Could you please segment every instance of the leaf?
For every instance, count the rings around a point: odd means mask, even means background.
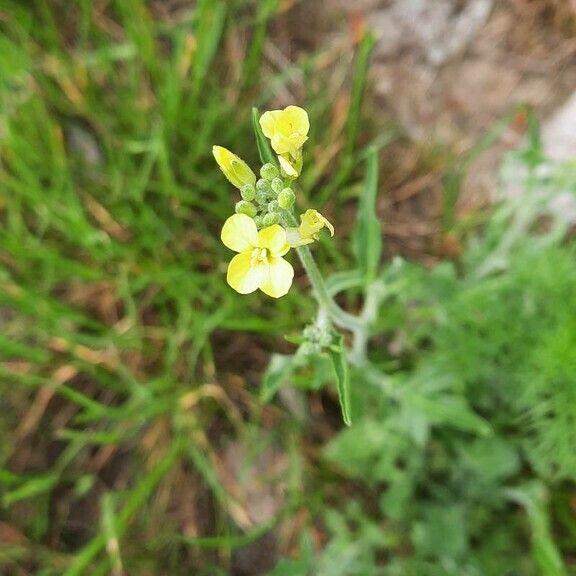
[[[440,395],[432,398],[414,393],[408,393],[404,398],[407,403],[423,412],[429,418],[432,423],[439,424],[443,424],[467,431],[475,432],[482,435],[490,435],[491,429],[488,422],[473,412],[467,405],[463,398],[446,395]]]
[[[381,227],[376,212],[376,202],[378,187],[378,156],[375,148],[371,148],[367,158],[367,172],[363,192],[360,198],[357,223],[357,230],[355,238],[355,250],[357,261],[366,285],[370,284],[376,276],[379,266],[382,249],[382,238]]]
[[[338,334],[336,337],[336,343],[327,350],[332,362],[336,376],[338,395],[344,422],[347,426],[351,426],[349,380],[349,373],[344,344],[342,335]]]
[[[294,357],[286,355],[273,354],[269,364],[262,378],[262,386],[260,395],[261,401],[265,403],[269,402],[292,374],[294,366]]]
[[[25,481],[22,485],[15,489],[6,493],[3,499],[3,504],[8,507],[19,501],[35,497],[36,496],[50,491],[54,487],[58,480],[58,475],[55,473],[46,473],[48,474],[37,475]]]
[[[260,114],[257,108],[253,107],[252,110],[252,116],[253,128],[255,135],[260,159],[262,163],[270,163],[276,166],[279,166],[277,160],[271,148],[267,138],[264,136],[259,122]]]
[[[560,552],[557,547],[548,510],[548,501],[549,497],[545,485],[537,481],[533,481],[517,488],[506,490],[508,497],[525,508],[532,534],[532,552],[535,560],[539,567],[541,576],[567,576],[567,571]]]

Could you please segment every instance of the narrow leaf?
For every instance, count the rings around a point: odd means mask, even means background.
[[[336,339],[336,344],[328,349],[328,353],[332,361],[336,377],[338,394],[343,419],[345,424],[351,426],[350,392],[349,391],[350,386],[348,365],[345,353],[345,349],[342,335],[338,335]]]
[[[278,167],[277,160],[273,152],[267,139],[263,133],[259,122],[260,116],[258,109],[254,107],[252,110],[253,129],[255,134],[260,159],[262,163],[271,163]]]

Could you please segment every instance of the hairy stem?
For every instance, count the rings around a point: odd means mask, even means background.
[[[363,323],[360,318],[344,311],[334,300],[328,292],[322,275],[319,270],[308,246],[300,246],[295,249],[308,276],[312,285],[315,296],[321,308],[325,310],[333,323],[339,327],[353,331],[363,328]],[[283,218],[285,225],[297,228],[298,224],[292,213],[285,211]]]

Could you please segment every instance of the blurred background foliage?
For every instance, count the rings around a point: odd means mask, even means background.
[[[0,488],[0,572],[9,575],[258,575],[289,576],[576,575],[576,249],[565,221],[547,210],[551,197],[576,189],[576,166],[548,163],[541,150],[537,122],[521,109],[505,120],[529,119],[526,147],[508,156],[501,174],[521,188],[521,195],[461,218],[455,212],[463,171],[503,128],[499,126],[465,158],[439,149],[423,152],[418,163],[441,173],[443,183],[434,267],[403,259],[385,243],[385,259],[377,274],[387,291],[369,344],[370,356],[387,377],[352,373],[353,426],[343,430],[331,372],[322,356],[286,371],[281,359],[295,348],[282,337],[297,334],[315,313],[303,275],[288,296],[273,302],[263,296],[239,297],[223,281],[228,254],[218,234],[236,199],[211,159],[212,144],[223,144],[257,165],[250,115],[252,106],[271,108],[293,94],[312,116],[301,205],[311,199],[337,223],[337,238],[315,249],[326,274],[354,268],[354,212],[362,192],[367,144],[379,150],[381,174],[389,174],[394,157],[388,145],[407,145],[400,128],[376,116],[365,85],[372,42],[357,27],[356,58],[336,64],[339,82],[326,81],[326,53],[303,53],[295,66],[262,66],[267,33],[281,26],[290,4],[273,0],[188,2],[1,0],[0,5]],[[332,277],[343,305],[354,311],[364,297],[341,276]]]

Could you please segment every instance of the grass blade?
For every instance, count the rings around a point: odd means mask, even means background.
[[[367,160],[367,172],[363,192],[360,198],[357,223],[357,232],[355,238],[355,246],[356,258],[361,272],[364,278],[365,285],[369,285],[375,278],[378,271],[382,249],[382,236],[381,227],[376,212],[376,203],[378,188],[378,156],[375,148],[370,148]]]

